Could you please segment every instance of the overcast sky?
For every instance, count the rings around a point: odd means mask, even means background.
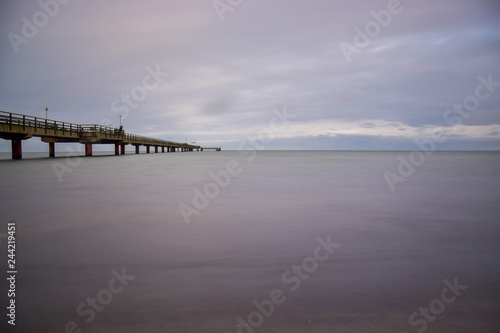
[[[225,149],[235,149],[249,137],[275,128],[273,140],[264,145],[268,149],[418,149],[414,141],[429,139],[438,129],[448,137],[436,147],[441,149],[500,150],[500,2],[496,0],[410,0],[392,1],[382,0],[220,0],[180,0],[112,1],[84,0],[42,0],[14,1],[0,0],[0,28],[2,36],[0,51],[0,110],[45,117],[45,105],[49,105],[49,118],[76,123],[118,125],[120,113],[126,132],[179,141],[193,141],[206,146],[220,145]],[[283,113],[284,107],[293,117],[285,127],[269,126],[277,110]],[[49,149],[37,137],[23,142],[25,150]],[[0,150],[10,152],[10,141],[0,140]],[[464,103],[466,107],[453,109],[453,105]]]

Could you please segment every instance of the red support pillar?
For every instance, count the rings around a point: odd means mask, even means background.
[[[165,147],[163,145],[162,147],[162,153],[166,152],[165,151]]]
[[[158,146],[155,146],[155,153],[158,153]]]
[[[139,149],[140,151],[139,147],[141,146],[137,145],[135,147],[135,153],[138,154],[139,154]]]
[[[146,153],[150,153],[150,146],[146,146]]]
[[[55,157],[55,143],[51,142],[50,144],[49,142],[49,157]]]
[[[115,155],[119,155],[119,144],[115,144]]]
[[[124,155],[125,153],[125,144],[121,144],[121,154]]]
[[[18,139],[12,139],[12,159],[22,159],[22,140]]]
[[[86,143],[85,146],[85,155],[88,156],[92,156],[92,144],[90,143]]]

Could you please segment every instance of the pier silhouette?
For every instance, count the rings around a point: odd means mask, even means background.
[[[138,135],[125,133],[121,126],[116,128],[100,125],[90,124],[78,124],[65,122],[21,114],[0,111],[0,138],[12,141],[12,159],[22,159],[22,141],[35,137],[41,137],[41,140],[49,144],[49,157],[55,157],[55,143],[72,142],[77,142],[85,145],[85,156],[92,156],[92,149],[94,144],[115,144],[115,155],[125,154],[125,149],[126,145],[131,145],[135,146],[135,153],[139,154],[139,146],[146,146],[146,153],[150,153],[151,147],[154,147],[156,153],[161,149],[162,154],[167,148],[167,152],[171,152],[182,151],[180,152],[197,151],[211,149],[221,152],[221,147],[203,147],[193,144],[170,141]]]

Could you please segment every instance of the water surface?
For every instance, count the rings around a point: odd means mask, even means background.
[[[408,157],[408,152],[367,152],[263,151],[251,162],[237,152],[209,152],[102,156],[67,159],[63,157],[0,161],[2,233],[11,219],[17,222],[18,304],[16,332],[63,332],[66,323],[74,321],[83,332],[371,332],[417,332],[424,323],[410,325],[408,317],[440,297],[446,281],[456,279],[468,288],[431,321],[427,321],[428,332],[498,332],[500,325],[500,230],[499,219],[500,153],[436,152],[392,192],[384,178],[384,171],[397,172],[400,155]],[[123,270],[134,278],[89,320],[91,315],[77,314],[77,307],[88,298],[105,297],[113,272]],[[340,246],[304,278],[295,275],[295,283],[283,279],[283,274],[313,255],[319,240],[329,237]],[[284,303],[274,306],[274,312],[257,328],[237,327],[239,316],[247,322],[255,310],[254,300],[261,304],[276,288],[283,292]],[[192,206],[197,188],[202,192],[206,186],[217,194],[200,202],[188,225],[179,210],[179,205]],[[210,174],[226,170],[228,161],[236,161],[241,168],[240,174],[221,179],[225,187],[217,186]]]

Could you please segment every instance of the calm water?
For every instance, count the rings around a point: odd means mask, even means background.
[[[6,223],[13,219],[17,224],[17,315],[15,332],[64,332],[68,322],[74,322],[82,332],[353,332],[416,332],[425,328],[427,332],[500,332],[500,153],[435,153],[392,192],[383,176],[385,171],[397,172],[399,154],[407,158],[407,152],[259,152],[256,159],[250,162],[237,152],[225,151],[76,158],[37,159],[18,161],[0,160],[2,233],[6,233]],[[208,173],[225,171],[230,160],[239,164],[240,174],[220,178],[221,188]],[[447,303],[441,301],[446,279],[453,284],[455,278],[468,289],[456,292],[444,291]],[[330,254],[318,244],[318,238],[328,239],[340,246]],[[410,324],[411,314],[431,305],[435,315],[416,314]],[[206,186],[210,198],[195,198],[196,188],[202,192]],[[5,237],[2,241],[2,271],[6,271]],[[5,283],[3,279],[1,297],[3,310],[7,305]],[[179,205],[191,213],[188,225],[179,210]],[[261,304],[269,316],[260,314],[254,302]],[[280,304],[269,305],[272,290]],[[121,282],[115,278],[123,269],[127,277]],[[2,333],[6,325],[6,315],[2,314]],[[247,323],[237,328],[239,316]],[[323,261],[314,258],[315,252]]]

